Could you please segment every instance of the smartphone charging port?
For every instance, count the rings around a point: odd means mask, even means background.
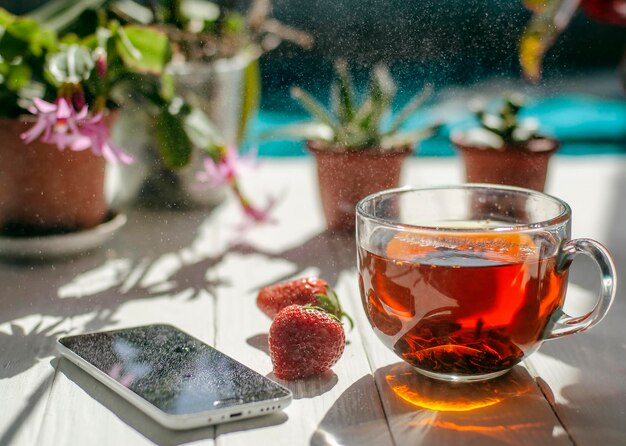
[[[242,416],[242,412],[236,412],[238,413],[234,413],[230,414],[230,418],[234,418]]]

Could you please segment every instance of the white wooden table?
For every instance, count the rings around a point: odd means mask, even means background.
[[[356,277],[354,239],[326,234],[317,198],[314,167],[310,159],[268,161],[244,183],[256,198],[268,193],[278,195],[277,225],[255,228],[242,239],[231,229],[241,220],[236,205],[231,200],[212,211],[177,212],[129,211],[129,223],[112,243],[90,255],[61,263],[33,265],[0,264],[0,445],[140,445],[144,444],[293,445],[345,444],[364,445],[530,444],[626,445],[626,301],[622,287],[611,313],[599,326],[584,334],[547,343],[524,364],[496,383],[470,387],[438,385],[419,377],[381,344],[370,329],[360,305]],[[267,346],[268,319],[254,306],[257,289],[267,283],[314,273],[333,283],[357,321],[344,354],[329,376],[288,383],[296,399],[283,413],[186,432],[165,430],[64,359],[57,359],[53,344],[60,335],[162,322],[174,324],[263,374],[273,377]],[[611,247],[620,270],[626,265],[626,157],[555,158],[547,190],[569,202],[573,209],[573,235],[595,238]],[[408,164],[403,182],[415,184],[459,183],[462,175],[458,159],[417,159]],[[578,259],[570,278],[570,312],[582,311],[595,296],[599,277],[592,263]],[[470,404],[485,406],[465,411],[436,410]]]

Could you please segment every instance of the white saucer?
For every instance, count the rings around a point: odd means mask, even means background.
[[[29,237],[0,237],[0,257],[24,260],[45,260],[76,255],[96,248],[110,240],[127,221],[126,215],[122,213],[115,213],[113,217],[97,226],[83,231],[57,235]]]

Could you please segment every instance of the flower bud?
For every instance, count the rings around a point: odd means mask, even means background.
[[[108,66],[107,65],[107,56],[106,52],[103,48],[99,47],[95,49],[94,54],[95,64],[97,76],[101,79],[105,78]]]

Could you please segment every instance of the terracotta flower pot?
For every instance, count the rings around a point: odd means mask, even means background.
[[[46,234],[86,229],[97,225],[105,219],[107,210],[104,188],[105,160],[88,150],[77,152],[69,150],[59,151],[56,146],[37,141],[25,145],[18,136],[32,126],[32,122],[26,122],[18,120],[0,119],[0,200],[0,230],[5,233]]]
[[[410,155],[411,151],[409,147],[395,151],[383,151],[372,149],[353,152],[339,151],[315,141],[308,141],[307,146],[316,158],[321,201],[327,224],[327,228],[332,231],[345,232],[353,231],[355,227],[355,206],[359,200],[372,193],[398,186],[404,160]]]
[[[517,186],[542,191],[544,190],[550,158],[559,147],[559,141],[549,138],[541,138],[530,141],[524,151],[519,148],[506,148],[501,150],[464,144],[461,135],[453,136],[452,141],[461,154],[465,165],[466,181],[470,183],[486,183]]]

